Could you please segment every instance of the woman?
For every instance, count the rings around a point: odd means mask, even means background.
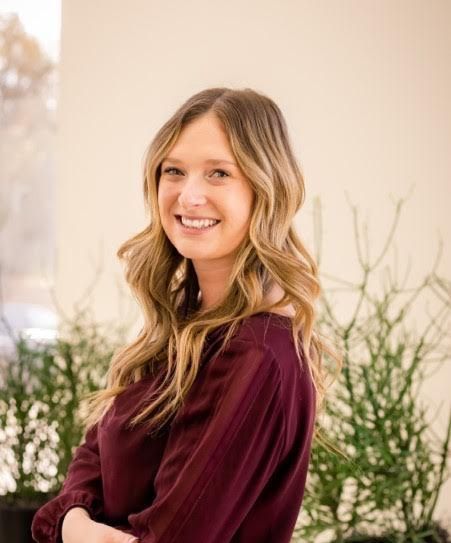
[[[44,543],[125,543],[138,540],[144,543],[235,543],[290,542],[303,497],[316,416],[322,404],[325,388],[321,360],[324,349],[334,356],[314,330],[315,314],[314,303],[320,292],[316,264],[295,233],[291,222],[304,201],[304,181],[290,146],[286,124],[279,108],[271,99],[250,89],[210,88],[190,97],[159,131],[147,150],[144,169],[144,198],[151,215],[150,225],[121,246],[117,255],[127,263],[126,278],[142,307],[145,322],[138,338],[115,354],[109,367],[107,388],[90,396],[85,440],[76,450],[60,494],[38,510],[32,525],[33,540]]]

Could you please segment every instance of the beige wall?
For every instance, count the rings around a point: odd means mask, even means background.
[[[272,96],[284,111],[306,179],[307,201],[296,222],[308,246],[313,247],[312,199],[319,195],[323,204],[323,271],[343,278],[359,279],[350,211],[345,191],[367,219],[373,258],[379,252],[393,218],[393,200],[411,194],[403,210],[397,236],[399,271],[401,278],[411,258],[410,285],[430,271],[438,246],[438,232],[444,240],[444,252],[438,271],[449,276],[451,253],[450,249],[451,83],[451,3],[445,0],[311,1],[157,1],[80,0],[63,2],[61,78],[59,105],[58,268],[57,295],[67,309],[89,286],[99,261],[103,257],[103,273],[93,295],[98,318],[119,319],[118,283],[125,287],[115,253],[120,243],[145,225],[141,191],[141,163],[148,140],[179,104],[194,92],[209,86],[253,87]],[[444,402],[436,428],[443,430],[449,400],[451,361],[426,383],[423,397],[433,408]],[[451,499],[451,484],[447,485],[438,507],[443,518]],[[418,323],[423,322],[426,308],[418,307]]]

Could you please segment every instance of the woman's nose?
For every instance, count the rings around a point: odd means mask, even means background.
[[[194,205],[200,205],[205,203],[206,199],[203,188],[201,187],[199,183],[193,182],[188,181],[181,190],[179,197],[179,202],[182,206],[187,207]]]
[[[186,195],[180,195],[179,200],[180,205],[183,207],[188,208],[191,206],[195,206],[203,205],[206,201],[205,197],[201,196],[203,195],[197,195],[190,194]]]

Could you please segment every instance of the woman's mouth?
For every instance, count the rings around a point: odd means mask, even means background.
[[[221,221],[219,221],[214,224],[207,226],[189,226],[182,223],[180,215],[175,215],[175,218],[179,226],[182,233],[192,235],[200,235],[208,232],[214,229]]]

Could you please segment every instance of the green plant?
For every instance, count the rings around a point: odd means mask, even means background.
[[[114,350],[123,340],[124,329],[119,327],[112,330],[110,325],[108,336],[99,324],[93,323],[86,310],[80,310],[73,319],[64,322],[54,343],[46,345],[34,343],[22,335],[14,339],[17,355],[4,361],[0,368],[0,460],[2,478],[9,481],[8,488],[0,489],[1,501],[9,505],[38,505],[60,490],[75,448],[80,442],[83,433],[79,413],[79,404],[84,395],[103,386],[107,368]]]
[[[340,343],[345,354],[343,370],[331,393],[321,422],[330,437],[348,455],[347,459],[315,444],[312,450],[312,460],[301,515],[292,541],[313,542],[318,535],[324,541],[343,542],[404,542],[449,541],[446,531],[432,519],[440,490],[447,477],[451,426],[451,413],[441,438],[432,431],[427,408],[420,403],[418,393],[433,364],[439,365],[451,355],[443,340],[449,327],[451,283],[436,274],[438,258],[432,270],[418,287],[407,288],[399,283],[395,274],[387,267],[383,288],[372,290],[370,280],[390,245],[401,210],[402,200],[397,205],[393,226],[381,254],[371,263],[369,257],[362,254],[355,207],[353,211],[359,261],[362,269],[362,280],[357,284],[325,276],[338,282],[345,295],[347,322],[341,323],[328,298],[323,296],[320,314],[321,332]],[[421,294],[434,303],[434,312],[418,335],[411,321],[410,310],[418,307]]]

